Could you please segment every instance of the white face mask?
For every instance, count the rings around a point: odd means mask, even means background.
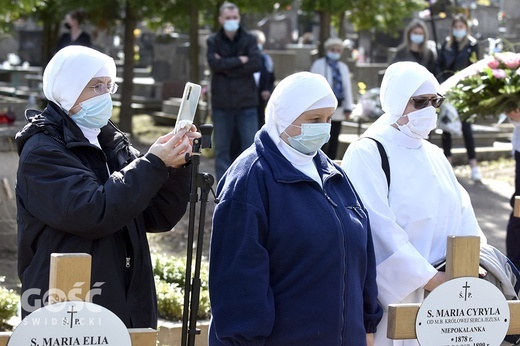
[[[290,124],[291,126],[300,127],[301,129],[301,134],[291,137],[290,138],[289,134],[287,139],[290,146],[296,150],[304,154],[308,155],[317,152],[330,138],[331,123],[304,123],[300,126]]]
[[[401,132],[413,138],[427,138],[430,132],[436,127],[437,121],[437,115],[436,110],[433,106],[429,106],[422,109],[411,112],[406,115],[409,120],[407,124],[402,125],[396,124]]]

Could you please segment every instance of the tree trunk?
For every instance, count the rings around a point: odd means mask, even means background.
[[[125,14],[124,45],[123,84],[121,90],[121,104],[119,122],[119,126],[122,131],[132,134],[132,121],[133,111],[131,106],[133,93],[133,83],[135,59],[134,56],[135,53],[134,48],[135,43],[134,30],[136,27],[136,20],[135,13],[130,0],[125,0]]]
[[[346,18],[345,11],[342,11],[339,16],[339,21],[338,37],[343,40],[345,40],[346,36],[345,19]]]
[[[319,57],[323,57],[325,54],[324,44],[325,42],[330,36],[331,15],[329,11],[319,11],[320,27],[319,41],[320,41],[318,52]]]

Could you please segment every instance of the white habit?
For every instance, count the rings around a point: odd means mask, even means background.
[[[398,118],[385,114],[363,134],[381,142],[387,153],[389,160],[391,185],[388,190],[387,180],[382,168],[380,155],[375,141],[364,137],[349,145],[341,164],[368,210],[375,249],[377,270],[378,299],[385,312],[379,325],[375,338],[375,345],[418,345],[417,340],[395,341],[386,338],[388,305],[392,303],[418,303],[423,301],[424,295],[423,287],[438,271],[431,265],[445,258],[447,235],[480,235],[483,243],[485,238],[478,224],[467,192],[458,182],[449,163],[440,148],[421,138],[413,138],[390,125]],[[416,88],[403,95],[405,105]]]

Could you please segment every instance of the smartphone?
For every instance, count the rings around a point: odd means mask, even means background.
[[[201,86],[195,83],[187,82],[185,86],[179,110],[174,128],[174,132],[177,133],[180,129],[185,128],[187,131],[191,128],[197,108],[201,93]]]

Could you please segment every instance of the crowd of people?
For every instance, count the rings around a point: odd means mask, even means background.
[[[475,216],[469,195],[455,177],[451,163],[451,136],[443,134],[443,151],[426,139],[437,126],[437,112],[446,100],[440,93],[440,82],[470,64],[479,53],[465,17],[454,17],[450,34],[440,48],[431,47],[426,24],[416,19],[405,29],[404,40],[384,74],[379,93],[383,114],[343,154],[337,151],[342,122],[350,116],[354,102],[349,68],[342,60],[344,49],[342,40],[331,37],[324,44],[326,55],[314,61],[309,70],[293,73],[275,84],[274,61],[262,50],[267,38],[261,31],[248,31],[240,24],[240,9],[227,1],[219,8],[219,30],[207,39],[207,59],[211,72],[211,98],[218,199],[212,220],[209,283],[212,317],[209,334],[209,345],[402,345],[386,336],[389,303],[421,303],[427,293],[446,281],[445,273],[435,266],[446,258],[446,238],[450,235],[478,235],[483,245],[487,242]],[[92,254],[92,283],[103,283],[103,291],[93,301],[113,311],[129,328],[157,328],[157,302],[146,232],[169,232],[185,213],[190,196],[190,158],[194,140],[201,136],[195,126],[159,137],[143,155],[111,121],[113,93],[117,92],[115,60],[84,45],[70,43],[83,35],[73,28],[67,44],[60,48],[45,68],[42,87],[49,104],[43,111],[26,110],[27,125],[16,134],[19,163],[16,189],[18,233],[18,269],[23,292],[38,289],[21,308],[25,317],[45,298],[49,282],[49,254],[56,252],[84,252]],[[470,123],[462,123],[472,180],[480,180],[472,131]],[[519,220],[511,216],[508,242],[515,241]],[[508,252],[518,261],[518,247],[508,244]],[[66,17],[70,26],[81,24],[82,17]],[[511,121],[520,128],[520,113],[510,113]],[[513,148],[520,147],[517,131]],[[520,154],[517,150],[517,172],[520,166]],[[514,195],[520,193],[519,177]],[[419,345],[414,339],[405,345]]]

